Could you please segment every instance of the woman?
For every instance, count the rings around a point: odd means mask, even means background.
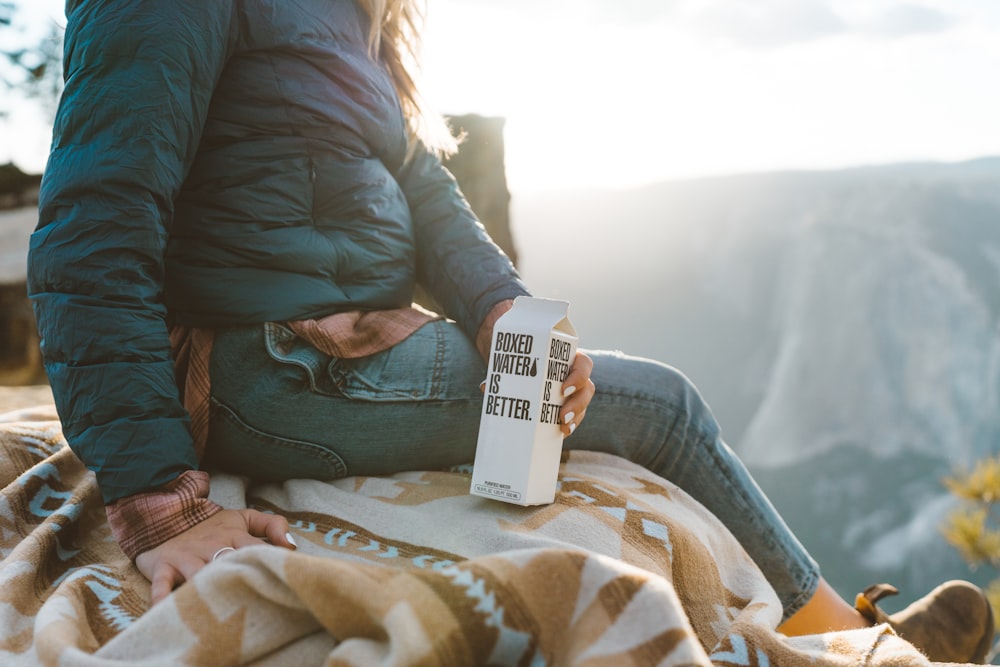
[[[441,123],[425,111],[411,75],[417,42],[417,0],[178,0],[174,2],[70,0],[67,5],[66,84],[40,198],[40,222],[30,244],[29,280],[48,370],[67,440],[97,477],[116,538],[151,583],[154,603],[224,551],[263,542],[295,548],[284,517],[222,509],[207,499],[209,479],[199,460],[263,479],[382,474],[472,461],[481,402],[479,386],[494,321],[528,288],[477,222],[438,156],[450,147]],[[679,484],[724,521],[765,573],[784,603],[787,633],[812,633],[887,620],[874,604],[883,589],[859,599],[860,612],[838,597],[720,436],[717,424],[691,384],[668,366],[615,353],[579,354],[566,383],[568,394],[560,415],[567,448],[604,450],[630,459]],[[992,618],[978,588],[955,582],[889,621],[936,660],[981,660],[993,631]],[[415,283],[424,285],[450,321],[410,306]]]

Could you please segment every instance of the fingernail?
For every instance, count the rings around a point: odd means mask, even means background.
[[[566,387],[563,391],[563,395],[564,397],[568,397],[572,395],[577,390],[577,386],[571,385]]]
[[[293,547],[297,549],[298,547],[297,543],[291,533],[286,532],[285,537],[286,541],[292,545]]]
[[[573,419],[575,416],[575,412],[571,411],[567,413],[566,413],[563,418],[563,423],[571,423]]]
[[[578,425],[575,423],[570,423],[569,426],[570,434],[574,434],[573,433]]]

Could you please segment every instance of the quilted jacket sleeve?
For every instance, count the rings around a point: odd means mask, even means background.
[[[492,240],[467,203],[454,178],[435,154],[422,149],[402,167],[398,178],[409,205],[415,228],[417,253],[417,279],[445,310],[445,314],[456,321],[471,339],[475,340],[480,325],[496,303],[529,293],[509,259]]]
[[[65,89],[56,120],[53,143],[40,194],[40,220],[29,246],[28,288],[38,322],[46,368],[69,445],[95,473],[106,502],[162,486],[197,465],[186,414],[177,395],[167,331],[163,291],[164,256],[175,198],[196,151],[214,86],[225,63],[235,24],[232,0],[71,0],[67,5]]]

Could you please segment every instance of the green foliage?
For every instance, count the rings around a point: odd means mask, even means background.
[[[977,566],[984,564],[1000,569],[1000,524],[996,515],[996,506],[1000,499],[1000,455],[978,461],[971,471],[959,473],[944,480],[945,485],[953,495],[964,501],[963,505],[952,513],[943,529],[946,539],[961,552],[970,565]]]
[[[994,610],[994,615],[1000,607],[1000,579],[996,579],[988,585],[985,592]],[[997,618],[995,614],[994,618]]]
[[[981,504],[988,505],[1000,501],[1000,454],[996,457],[990,458],[979,461],[971,472],[960,474],[952,478],[947,478],[944,482],[951,492],[961,498]]]
[[[968,507],[955,511],[950,515],[948,524],[943,528],[944,535],[951,544],[956,547],[967,561],[974,566],[986,563],[994,567],[1000,567],[1000,532],[988,526],[989,509],[985,507]]]
[[[945,479],[944,483],[951,493],[963,501],[962,506],[953,512],[942,529],[944,536],[962,555],[965,560],[974,568],[985,565],[1000,570],[1000,519],[997,515],[997,505],[1000,501],[1000,455],[978,461],[973,469]],[[994,611],[994,618],[1000,618],[1000,577],[987,586],[986,592]],[[996,655],[997,650],[995,646],[990,655]]]

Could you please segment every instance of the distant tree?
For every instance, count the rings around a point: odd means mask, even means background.
[[[945,486],[964,503],[951,514],[942,530],[947,541],[954,545],[973,569],[984,565],[1000,571],[1000,455],[978,461],[971,471],[957,474],[944,480]],[[996,578],[987,587],[986,592],[994,611],[994,618],[1000,618],[1000,578]],[[987,657],[990,663],[1000,652],[1000,642],[998,642]]]
[[[51,121],[54,115],[59,96],[62,90],[62,56],[63,28],[52,21],[40,38],[37,31],[30,31],[16,22],[17,3],[7,0],[0,0],[0,34],[3,38],[4,47],[0,51],[0,87],[16,95],[4,95],[4,105],[0,107],[0,117],[8,115],[14,98],[35,101]]]

